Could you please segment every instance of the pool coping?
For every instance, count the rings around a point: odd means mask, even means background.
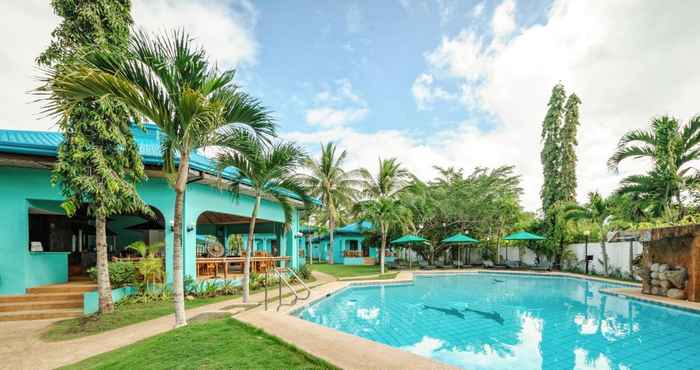
[[[624,286],[620,288],[600,289],[603,294],[619,295],[668,308],[700,313],[700,304],[685,301],[667,302],[659,297],[651,297],[641,296],[641,284],[616,280],[595,276],[585,276],[564,272],[513,271],[486,269],[401,271],[391,280],[335,281],[313,288],[308,299],[293,306],[286,306],[278,312],[270,311],[263,311],[262,307],[239,314],[236,318],[259,328],[309,353],[344,369],[390,369],[403,370],[407,368],[416,369],[457,369],[457,367],[394,347],[367,339],[302,319],[298,316],[299,312],[320,301],[354,287],[379,286],[397,286],[413,284],[416,277],[426,276],[491,274],[514,275],[528,275],[542,277],[555,277],[604,282]]]

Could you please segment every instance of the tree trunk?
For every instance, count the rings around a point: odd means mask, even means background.
[[[261,200],[261,196],[257,194],[255,204],[252,213],[249,228],[247,248],[244,263],[243,291],[243,303],[248,303],[250,292],[250,273],[251,261],[253,250],[255,230],[255,226],[259,207]]]
[[[606,237],[602,236],[601,243],[601,249],[603,256],[603,261],[604,273],[607,277],[608,273],[608,254],[607,254],[605,238]]]
[[[312,265],[313,265],[313,251],[312,240],[311,236],[314,234],[308,234],[309,236],[307,237],[308,241],[308,246],[309,260],[309,264]]]
[[[329,205],[329,242],[327,250],[327,255],[328,253],[327,259],[329,264],[334,264],[334,240],[335,218],[334,211],[332,205]]]
[[[101,313],[112,313],[114,310],[114,306],[112,298],[112,293],[109,276],[108,265],[108,256],[106,236],[106,217],[102,216],[96,216],[96,261],[97,277],[99,301],[99,309]]]
[[[380,259],[380,274],[384,274],[385,272],[385,259],[386,237],[386,232],[384,227],[382,225],[381,230],[381,238]]]
[[[173,295],[175,310],[175,327],[179,327],[187,325],[184,299],[184,278],[183,263],[182,259],[183,255],[183,218],[184,200],[189,170],[189,154],[183,152],[181,155],[175,187],[176,198],[175,205],[173,225]]]

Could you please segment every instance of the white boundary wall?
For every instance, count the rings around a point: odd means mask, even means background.
[[[630,273],[630,242],[607,242],[606,247],[608,258],[609,271],[619,268],[623,273]],[[536,259],[535,253],[527,248],[509,247],[502,247],[499,249],[500,261],[506,261],[506,248],[507,250],[507,260],[514,261],[521,261],[528,264],[534,264]],[[589,271],[603,272],[603,266],[602,264],[603,256],[599,241],[588,242],[588,254],[593,256],[593,260],[589,262]],[[585,265],[584,259],[585,255],[585,243],[569,244],[565,247],[573,252],[576,256],[579,268],[584,269]],[[632,244],[632,258],[636,257],[642,253],[642,244],[635,241]]]
[[[642,244],[635,241],[631,243],[627,242],[618,242],[606,243],[606,249],[608,256],[608,265],[610,270],[619,269],[624,273],[631,273],[630,248],[632,249],[632,260],[642,253]],[[593,256],[593,260],[589,262],[589,270],[595,269],[599,273],[603,272],[602,262],[603,256],[599,241],[588,243],[588,254]],[[583,269],[585,265],[584,261],[585,243],[579,243],[566,246],[576,254],[576,259],[579,263],[579,267]]]

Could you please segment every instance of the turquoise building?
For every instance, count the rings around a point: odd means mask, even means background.
[[[2,223],[0,230],[0,295],[24,294],[27,288],[43,285],[68,282],[70,275],[80,275],[95,264],[95,233],[94,222],[82,208],[74,218],[68,218],[60,206],[62,199],[59,187],[50,185],[51,169],[56,158],[57,148],[63,138],[59,132],[0,130],[0,219]],[[191,157],[191,171],[185,198],[183,230],[183,257],[184,275],[202,279],[197,260],[208,256],[209,251],[202,239],[211,243],[214,239],[224,246],[226,255],[234,256],[241,252],[236,246],[247,240],[248,222],[255,200],[243,186],[238,199],[221,184],[237,173],[231,168],[220,178],[209,158],[194,152]],[[157,216],[155,220],[139,214],[114,216],[108,219],[108,245],[110,258],[126,255],[126,245],[138,240],[148,243],[165,242],[166,279],[172,282],[173,220],[175,195],[162,171],[160,144],[164,136],[155,125],[146,125],[145,130],[134,128],[134,133],[149,179],[138,185],[138,191],[146,203],[150,205]],[[304,204],[294,193],[286,192],[295,207],[292,225],[288,230],[283,229],[284,217],[282,206],[273,200],[263,199],[259,213],[255,236],[257,252],[275,256],[287,256],[292,267],[297,267],[304,261],[303,238],[299,231],[298,211]]]
[[[370,245],[369,241],[365,239],[365,234],[373,228],[372,224],[366,221],[356,222],[336,229],[334,233],[334,237],[333,260],[334,264],[357,265],[370,265],[378,263],[378,247]],[[312,239],[312,255],[314,259],[321,261],[328,261],[328,252],[329,236],[328,234]],[[394,256],[387,256],[387,261],[392,261]]]

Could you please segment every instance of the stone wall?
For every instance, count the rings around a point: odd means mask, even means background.
[[[685,296],[691,301],[700,302],[700,224],[683,226],[652,229],[648,234],[646,240],[642,240],[644,245],[644,249],[640,274],[643,278],[644,292],[648,294],[668,295],[669,289],[678,289],[683,290],[683,296],[676,291],[672,291],[671,294],[681,299]],[[679,286],[679,282],[674,283],[668,279],[677,280],[685,273],[688,280],[683,288]],[[667,271],[676,271],[671,273]]]

